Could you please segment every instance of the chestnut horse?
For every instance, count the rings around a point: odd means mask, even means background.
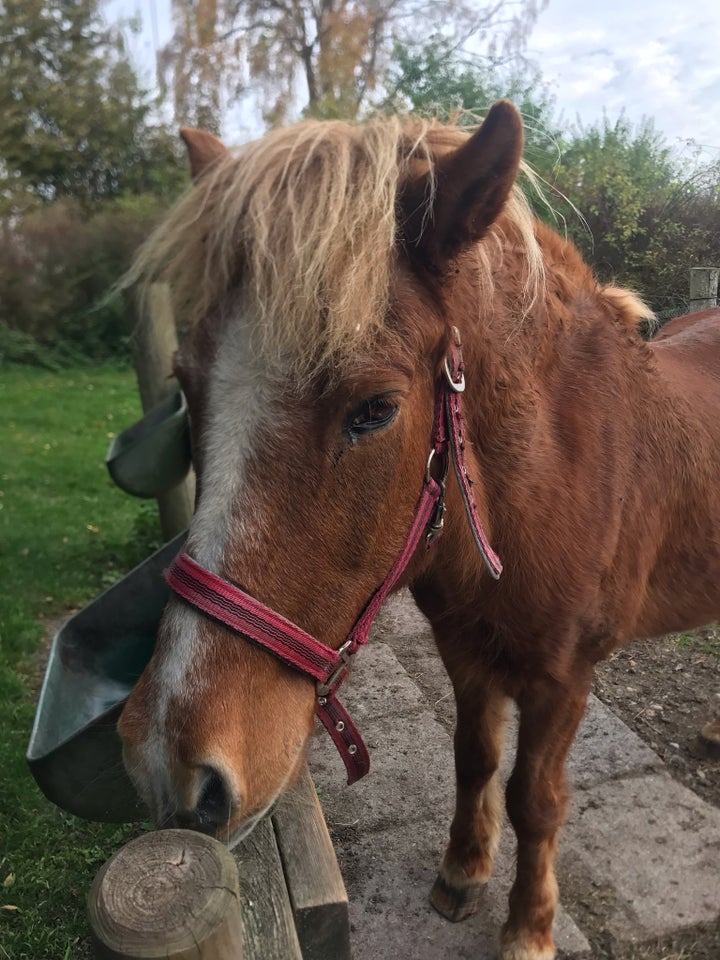
[[[720,616],[720,310],[685,319],[674,334],[646,344],[636,328],[649,312],[632,293],[598,283],[573,246],[536,221],[515,181],[522,166],[522,123],[514,106],[500,101],[473,135],[437,124],[393,118],[359,125],[307,121],[229,153],[211,134],[184,130],[195,186],[148,242],[129,278],[146,282],[167,278],[188,331],[174,366],[188,400],[199,493],[186,547],[199,597],[207,580],[208,605],[174,596],[166,608],[153,657],[130,697],[120,722],[127,768],[158,823],[197,827],[232,843],[246,835],[298,773],[322,698],[309,674],[240,635],[221,611],[222,583],[233,594],[231,614],[255,604],[262,622],[335,655],[380,586],[408,586],[430,624],[457,698],[456,811],[431,902],[454,921],[475,911],[492,869],[503,814],[498,769],[507,701],[518,704],[520,724],[516,763],[506,789],[506,808],[517,838],[517,870],[500,947],[503,960],[547,960],[555,955],[552,928],[558,898],[553,863],[566,805],[565,761],[592,684],[594,665],[626,640],[705,624]],[[424,494],[432,486],[436,528],[443,458],[436,398],[459,390],[465,377],[459,444],[446,480],[444,535],[408,539]],[[489,560],[478,551],[479,536],[490,541]],[[494,549],[505,569],[493,569]]]

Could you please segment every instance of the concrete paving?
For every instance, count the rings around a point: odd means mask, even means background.
[[[444,849],[452,813],[454,786],[452,743],[454,705],[450,684],[435,650],[428,624],[406,594],[391,599],[378,620],[369,648],[363,651],[342,696],[363,733],[371,755],[371,775],[352,787],[345,786],[344,768],[327,735],[319,735],[312,744],[310,763],[350,896],[354,960],[492,960],[498,932],[506,913],[507,896],[513,875],[514,837],[506,823],[495,872],[487,888],[485,910],[461,924],[450,924],[431,909],[427,897]],[[561,888],[572,890],[576,900],[602,892],[608,934],[619,941],[640,942],[720,918],[720,812],[671,779],[659,757],[599,701],[593,697],[568,761],[569,778],[575,789],[557,863]],[[576,918],[560,908],[555,933],[561,957],[591,957],[590,945]],[[502,770],[507,774],[512,764],[514,731],[512,722]]]

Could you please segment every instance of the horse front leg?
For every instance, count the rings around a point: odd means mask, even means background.
[[[520,723],[516,764],[507,786],[506,797],[507,811],[517,837],[517,859],[516,878],[510,894],[509,918],[501,931],[501,960],[554,960],[555,951],[552,928],[558,899],[558,890],[554,870],[554,861],[560,828],[565,817],[567,805],[565,770],[566,757],[585,709],[591,678],[576,679],[583,689],[568,690],[554,681],[534,681],[519,699]]]
[[[491,676],[473,676],[475,669],[467,664],[455,664],[443,655],[454,687],[457,705],[457,723],[454,740],[456,773],[456,808],[450,831],[450,840],[430,897],[432,905],[444,916],[453,921],[460,921],[477,911],[481,904],[483,889],[491,874],[499,839],[502,820],[502,791],[498,772],[506,720],[506,698]]]

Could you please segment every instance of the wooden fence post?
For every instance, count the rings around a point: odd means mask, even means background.
[[[690,312],[711,308],[716,306],[718,302],[718,287],[720,276],[720,267],[692,267],[690,271]]]
[[[151,285],[143,317],[138,317],[133,305],[126,301],[131,317],[136,318],[132,335],[132,352],[143,409],[145,413],[179,389],[178,381],[172,375],[171,360],[179,345],[168,284],[158,283]],[[163,537],[167,541],[188,527],[194,510],[195,477],[192,469],[187,477],[179,484],[157,498]]]
[[[230,852],[219,842],[205,835],[184,830],[164,830],[145,834],[123,847],[98,872],[88,898],[88,914],[92,933],[93,953],[96,960],[139,960],[162,957],[174,960],[240,960],[242,953],[242,922],[237,868]]]

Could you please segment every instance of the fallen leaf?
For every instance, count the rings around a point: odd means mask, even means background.
[[[8,888],[14,884],[15,878],[13,873],[9,873],[3,882],[3,887]]]

